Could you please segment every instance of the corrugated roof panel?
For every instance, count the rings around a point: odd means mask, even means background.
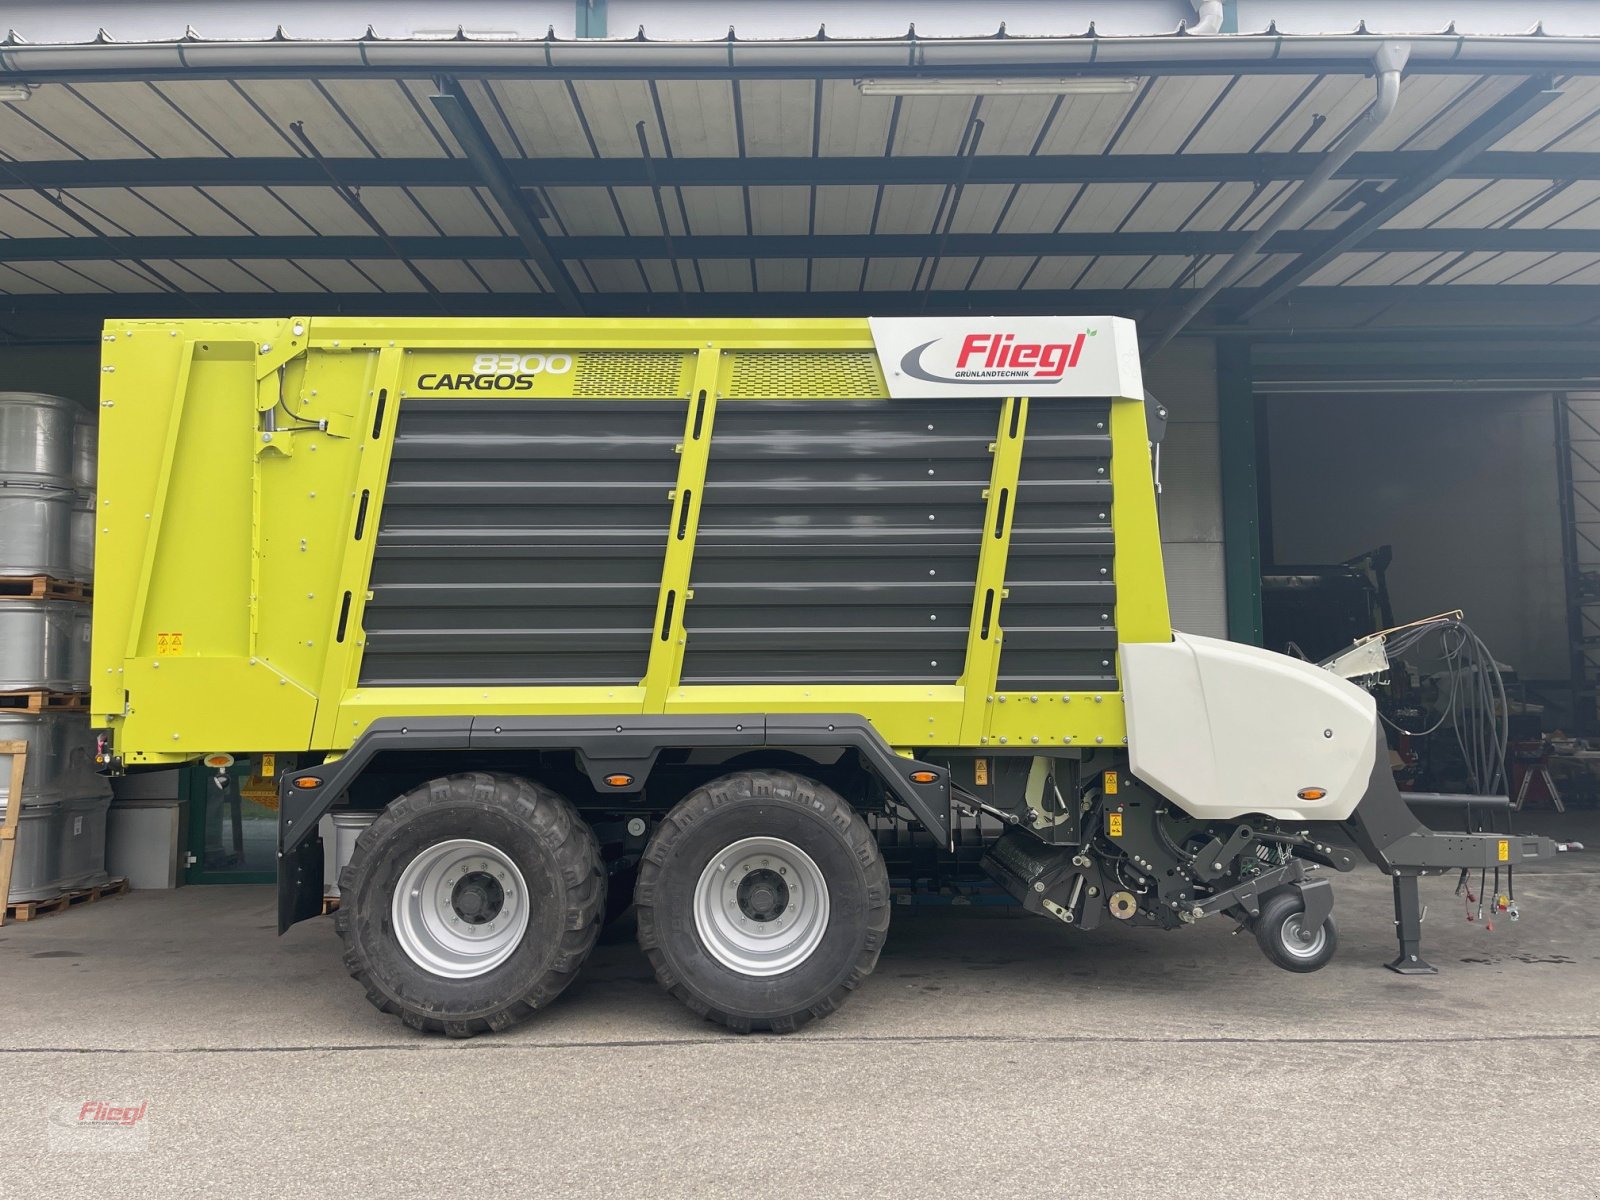
[[[24,238],[74,236],[83,232],[81,225],[53,208],[46,200],[31,192],[9,190],[0,193],[0,237],[20,237]]]
[[[1451,281],[1466,284],[1494,285],[1509,283],[1524,283],[1533,282],[1522,274],[1544,265],[1551,256],[1545,253],[1523,252],[1502,252],[1489,257],[1456,277]],[[1577,266],[1588,256],[1573,256],[1575,260],[1572,265]],[[1553,277],[1563,273],[1557,270]]]
[[[1558,282],[1566,282],[1573,273],[1586,269],[1588,265],[1600,261],[1596,256],[1588,254],[1555,254],[1523,270],[1511,282],[1518,285],[1552,284]]]
[[[1452,255],[1443,253],[1417,252],[1395,252],[1386,254],[1359,256],[1353,255],[1340,257],[1362,257],[1371,260],[1360,264],[1340,282],[1349,286],[1388,286],[1412,281],[1416,278],[1424,278],[1448,263]]]
[[[449,187],[415,187],[410,189],[411,197],[441,229],[446,236],[494,236],[509,233],[509,223],[504,221],[486,190]],[[364,198],[371,189],[362,189]]]
[[[1095,260],[1090,256],[1048,256],[1039,259],[1029,275],[1025,271],[1025,283],[1019,285],[1031,290],[1058,290],[1072,287],[1076,280]]]
[[[1156,185],[1129,215],[1122,228],[1129,232],[1170,231],[1181,227],[1188,215],[1204,202],[1217,185],[1207,182],[1167,183]]]
[[[1494,252],[1480,251],[1462,255],[1447,268],[1429,281],[1441,285],[1455,284],[1463,277],[1495,256]]]
[[[1462,94],[1480,77],[1435,75],[1412,75],[1403,80],[1395,109],[1386,121],[1375,130],[1363,147],[1368,150],[1394,150],[1406,145],[1413,138],[1417,139],[1415,148],[1435,148],[1450,135],[1435,128],[1442,111],[1456,103],[1470,105],[1478,112],[1494,101],[1492,95],[1475,104],[1470,96],[1463,101]]]
[[[669,295],[680,291],[685,294],[694,294],[700,291],[693,261],[679,260],[677,274],[673,273],[673,262],[665,259],[645,259],[639,264],[646,274],[651,290]]]
[[[806,264],[804,259],[759,259],[755,262],[758,289],[765,292],[802,292],[806,290]]]
[[[48,160],[53,161],[82,158],[82,154],[26,121],[12,104],[0,104],[0,157],[14,161]]]
[[[574,80],[572,87],[578,96],[579,108],[602,158],[638,158],[640,154],[635,125],[640,120],[648,120],[655,112],[647,85],[641,80],[622,79]],[[530,157],[536,156],[535,149],[529,149]]]
[[[1518,127],[1493,145],[1491,149],[1536,151],[1550,144],[1551,149],[1574,149],[1578,147],[1566,143],[1571,138],[1581,136],[1583,129],[1592,126],[1592,118],[1600,101],[1600,79],[1592,76],[1567,78],[1559,84],[1561,96],[1525,121]]]
[[[200,190],[224,209],[250,232],[262,236],[307,234],[314,231],[292,206],[279,198],[273,189],[252,186],[230,187],[211,186]]]
[[[1000,229],[1004,233],[1039,233],[1052,231],[1080,190],[1080,185],[1030,185],[1019,187]]]
[[[817,187],[816,210],[816,230],[818,234],[864,233],[868,231],[877,197],[877,188],[870,186],[849,186],[832,185]]]
[[[617,187],[612,190],[628,230],[635,236],[658,236],[661,232],[661,219],[656,207],[653,192],[647,187]],[[669,231],[675,235],[683,234],[681,213],[675,197],[670,190],[663,192],[663,208],[666,212]]]
[[[1188,153],[1220,153],[1248,151],[1260,139],[1278,118],[1316,78],[1308,75],[1264,75],[1236,77],[1236,82],[1209,118],[1198,128],[1186,149]]]
[[[151,157],[149,152],[81,99],[71,87],[49,86],[35,89],[27,102],[25,118],[64,143],[79,156],[91,158],[134,159]],[[4,147],[9,155],[18,153],[8,142]]]
[[[932,289],[942,291],[960,291],[965,289],[968,281],[981,260],[975,257],[953,256],[934,261],[924,272],[919,287],[927,289],[929,281],[929,269],[932,273]]]
[[[756,234],[804,234],[808,232],[810,205],[810,188],[796,186],[751,187],[750,196],[753,229]]]
[[[1484,228],[1496,225],[1547,190],[1549,181],[1504,179],[1496,181],[1467,197],[1456,206],[1444,212],[1428,223],[1432,228]]]
[[[1324,150],[1354,121],[1373,100],[1376,93],[1373,81],[1363,76],[1325,76],[1261,144],[1259,149],[1266,152],[1287,152],[1295,149],[1311,127],[1315,116],[1320,115],[1326,118],[1298,149],[1312,153]]]
[[[153,278],[146,267],[131,261],[87,261],[65,265],[73,275],[86,277],[90,282],[79,281],[77,291],[94,291],[101,288],[118,293],[126,292],[147,293],[165,291],[165,287]],[[26,264],[24,268],[34,275],[39,273],[33,269],[37,264]]]
[[[1366,252],[1341,254],[1306,280],[1306,286],[1322,287],[1339,285],[1355,274],[1373,265],[1380,259],[1387,256],[1380,253]]]
[[[1180,280],[1184,279],[1192,264],[1192,259],[1186,256],[1164,255],[1148,259],[1132,285],[1139,289],[1169,288],[1176,285]]]
[[[1446,179],[1412,203],[1385,221],[1385,228],[1423,228],[1466,201],[1478,192],[1494,185],[1489,181],[1478,179]]]
[[[1005,256],[990,256],[981,261],[972,283],[973,289],[981,291],[1008,291],[1018,288],[1034,260],[1027,257]]]
[[[991,233],[999,219],[1012,190],[1009,184],[969,184],[960,190],[951,225],[952,233]],[[937,226],[941,232],[945,226],[942,218]]]
[[[1280,271],[1293,264],[1297,259],[1297,255],[1287,254],[1267,254],[1253,256],[1253,265],[1248,267],[1234,282],[1232,286],[1251,287],[1266,283]]]
[[[751,157],[774,156],[806,156],[811,153],[813,136],[814,88],[810,80],[743,80],[738,83],[743,120],[745,152]]]
[[[1354,194],[1359,188],[1356,180],[1335,180],[1309,192],[1306,209],[1291,223],[1291,227],[1321,230],[1329,230],[1341,225],[1352,217],[1357,211]]]
[[[398,84],[414,103],[414,111],[420,113],[420,119],[436,140],[436,144],[442,143],[452,156],[460,154],[456,141],[431,101],[430,97],[438,92],[438,88],[432,81],[418,80],[397,80]],[[501,124],[492,111],[478,110],[489,128]]]
[[[959,151],[976,98],[971,96],[915,96],[903,98],[894,143],[894,156],[953,156]],[[895,99],[888,97],[863,97],[865,103],[882,105],[886,109],[892,109]]]
[[[1585,228],[1600,228],[1600,182],[1587,181],[1574,184],[1529,213],[1526,219],[1515,222],[1516,227]]]
[[[991,96],[986,98],[980,116],[985,126],[978,150],[978,154],[1011,155],[1029,154],[1058,98],[1049,96]],[[1061,98],[1063,107],[1069,98]]]
[[[237,82],[237,86],[260,108],[269,122],[287,136],[292,137],[290,127],[293,122],[303,122],[306,134],[322,155],[329,157],[373,157],[356,129],[338,112],[309,80],[248,79]]]
[[[323,86],[349,122],[382,157],[411,158],[454,157],[454,151],[447,152],[432,127],[413,103],[410,93],[396,80],[352,80],[333,77],[323,82]]]
[[[911,288],[920,263],[918,259],[904,258],[873,258],[868,260],[864,289],[868,291],[905,291]]]
[[[1126,214],[1129,207],[1140,198],[1147,185],[1131,183],[1091,184],[1085,186],[1083,195],[1074,207],[1064,228],[1064,232],[1111,232]]]
[[[106,262],[88,262],[70,265],[50,262],[27,262],[14,266],[17,272],[37,282],[43,288],[68,293],[77,293],[122,290],[121,285],[104,286],[98,283],[93,276],[116,273],[120,279],[126,272]],[[143,288],[133,287],[130,280],[131,290],[159,290],[154,284]]]
[[[244,236],[253,232],[231,214],[222,210],[201,188],[134,188],[133,192],[147,200],[156,208],[168,214],[197,236]]]
[[[220,289],[206,277],[188,269],[183,262],[165,259],[148,260],[149,267],[157,271],[175,287],[186,293],[204,295],[216,294]]]
[[[351,260],[351,265],[362,273],[383,293],[421,293],[425,290],[422,284],[405,264],[393,258],[379,259],[363,259]]]
[[[348,261],[329,259],[296,260],[294,264],[310,275],[329,291],[335,293],[363,294],[376,292],[380,289],[373,280]],[[472,291],[482,290],[474,285]],[[424,264],[416,264],[426,271]]]
[[[415,259],[411,264],[421,272],[443,293],[476,294],[484,292],[488,289],[466,261],[451,259]]]
[[[200,119],[200,115],[183,113],[174,110],[150,84],[142,82],[74,84],[84,101],[92,105],[144,145],[152,153],[161,157],[217,157],[222,152],[190,122]]]
[[[1249,200],[1243,213],[1229,228],[1253,231],[1266,222],[1275,212],[1295,195],[1298,187],[1296,183],[1281,182],[1269,184],[1258,194]]]
[[[351,235],[370,236],[370,229],[331,187],[297,187],[273,188],[282,202],[319,234],[327,236]]]
[[[1176,152],[1225,89],[1231,77],[1210,75],[1164,77],[1154,81],[1144,101],[1132,116],[1113,148],[1114,153],[1168,154]]]
[[[1226,227],[1249,201],[1256,191],[1256,184],[1241,182],[1232,182],[1223,184],[1210,184],[1206,197],[1180,227],[1184,229],[1212,231]]]
[[[293,263],[285,260],[263,259],[250,261],[247,269],[275,292],[316,292],[325,290],[317,280],[309,276]]]
[[[749,292],[751,288],[750,264],[744,260],[699,260],[697,264],[700,277],[707,292]]]
[[[812,260],[811,291],[824,293],[856,291],[860,280],[864,260],[857,258],[819,258]]]
[[[209,289],[227,293],[266,293],[272,290],[259,276],[251,271],[248,266],[225,260],[208,259],[204,260],[179,260],[176,264],[188,274],[202,280]]]
[[[597,187],[564,187],[546,189],[544,193],[568,234],[572,236],[615,236],[623,233],[606,189]]]
[[[936,185],[891,185],[883,188],[883,197],[876,232],[883,234],[908,233],[926,233],[931,231],[944,189]]]
[[[468,265],[481,279],[491,292],[510,294],[535,294],[545,290],[530,275],[521,259],[472,259]]]
[[[853,82],[848,80],[828,80],[823,82],[823,100],[820,126],[819,151],[823,157],[876,156],[884,152],[891,120],[892,102],[885,103],[879,97],[862,97]]]
[[[380,187],[362,188],[361,198],[364,205],[372,214],[386,232],[394,236],[408,236],[415,237],[434,236],[438,232],[418,204],[402,188]],[[468,189],[451,189],[464,193],[470,197]]]
[[[1077,287],[1083,289],[1107,290],[1126,287],[1134,277],[1149,261],[1147,257],[1133,256],[1102,256],[1094,261],[1077,283]]]
[[[106,233],[123,233],[135,236],[178,236],[190,231],[184,218],[190,208],[205,204],[204,200],[189,189],[153,189],[154,199],[143,197],[131,190],[119,188],[96,188],[62,193],[59,198],[84,214]],[[81,229],[71,229],[74,234],[83,233]]]
[[[727,82],[719,80],[661,80],[656,86],[673,157],[736,157],[738,153],[732,92]],[[653,115],[644,118],[653,154],[665,155]]]
[[[14,295],[26,295],[49,294],[60,290],[41,281],[19,268],[15,268],[0,262],[0,293]]]
[[[1103,152],[1136,97],[1131,95],[1080,95],[1066,97],[1039,150],[1041,155],[1092,154]]]
[[[682,191],[692,233],[698,235],[743,235],[746,231],[743,189],[733,187],[683,187]]]
[[[1600,148],[1600,109],[1588,119],[1575,125],[1566,132],[1548,149],[1559,152],[1576,152],[1593,151]]]
[[[542,156],[589,157],[591,150],[565,84],[560,82],[516,79],[502,79],[491,81],[463,81],[463,87],[475,111],[479,114],[501,154],[509,158]]]
[[[162,80],[153,84],[174,106],[202,128],[206,137],[217,142],[225,153],[237,157],[301,157],[304,153],[291,142],[288,129],[270,121],[255,109],[244,95],[227,81]],[[173,121],[181,119],[174,112]]]
[[[1600,283],[1600,258],[1585,267],[1579,268],[1561,279],[1561,283],[1571,285]]]

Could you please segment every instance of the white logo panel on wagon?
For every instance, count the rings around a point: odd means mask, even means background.
[[[1143,390],[1135,326],[1129,319],[1112,317],[982,317],[978,318],[869,318],[869,325],[891,397],[899,398],[1003,395],[1143,398]]]

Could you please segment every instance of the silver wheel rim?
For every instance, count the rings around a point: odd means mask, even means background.
[[[476,978],[500,966],[519,945],[528,926],[527,894],[522,874],[509,857],[492,845],[472,839],[456,839],[435,844],[418,853],[402,872],[392,903],[393,928],[400,948],[414,964],[433,974],[452,979]]]
[[[1308,936],[1303,919],[1303,915],[1297,913],[1289,916],[1282,924],[1280,941],[1287,954],[1299,959],[1311,959],[1320,954],[1326,943],[1326,927],[1320,926]]]
[[[827,929],[830,899],[821,871],[809,855],[788,841],[770,837],[751,837],[733,843],[712,857],[697,882],[694,898],[694,921],[701,943],[715,961],[741,974],[762,977],[777,975],[800,965],[816,950]]]

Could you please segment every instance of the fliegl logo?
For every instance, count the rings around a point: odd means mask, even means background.
[[[538,375],[562,375],[572,371],[573,359],[570,354],[480,354],[473,360],[472,372],[426,372],[417,377],[416,389],[422,392],[459,391],[532,391]]]
[[[1096,332],[1089,329],[1064,342],[1023,340],[1012,332],[977,332],[958,337],[937,338],[917,346],[904,356],[900,368],[908,376],[929,382],[981,385],[997,380],[1019,380],[1055,383],[1078,364],[1087,338]]]

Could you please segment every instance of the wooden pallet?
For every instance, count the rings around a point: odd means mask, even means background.
[[[62,693],[39,690],[0,692],[0,710],[31,713],[56,712],[87,712],[89,698],[88,693]]]
[[[332,915],[340,908],[341,898],[337,896],[325,895],[322,899],[322,907],[321,912],[323,916]]]
[[[60,580],[44,575],[31,576],[0,576],[0,599],[59,600],[71,600],[90,601],[93,596],[93,585],[77,581]]]
[[[18,921],[27,921],[52,913],[128,892],[130,887],[126,878],[116,878],[95,887],[70,890],[57,896],[40,900],[23,901],[6,904],[6,918]]]

